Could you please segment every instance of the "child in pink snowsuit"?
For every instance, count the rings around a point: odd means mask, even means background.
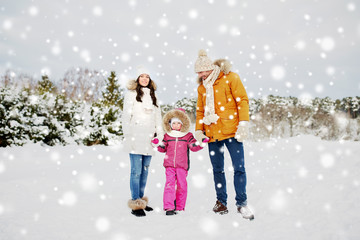
[[[201,150],[202,148],[196,141],[193,135],[189,130],[190,126],[190,118],[188,117],[183,109],[174,109],[165,114],[163,118],[163,126],[166,133],[161,144],[157,146],[157,151],[166,153],[163,165],[165,167],[166,181],[164,189],[163,202],[166,215],[175,215],[177,211],[183,211],[185,207],[187,195],[187,183],[186,178],[188,174],[189,166],[189,150],[195,152]],[[156,140],[152,143],[156,145]]]

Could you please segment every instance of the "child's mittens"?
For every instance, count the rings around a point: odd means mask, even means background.
[[[210,138],[205,138],[201,141],[204,143],[206,143],[210,141]]]
[[[159,139],[158,138],[154,138],[150,141],[154,144],[158,144],[159,143]]]
[[[153,147],[157,147],[159,144],[159,139],[155,137],[155,139],[154,137],[151,141],[151,143]]]

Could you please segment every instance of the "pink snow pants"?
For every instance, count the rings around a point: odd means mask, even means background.
[[[167,167],[165,170],[166,177],[166,181],[164,191],[163,201],[164,205],[164,210],[184,210],[185,208],[186,201],[187,195],[187,183],[186,178],[188,174],[186,170],[181,168],[177,168]],[[176,209],[175,209],[175,205],[174,202],[176,199]]]

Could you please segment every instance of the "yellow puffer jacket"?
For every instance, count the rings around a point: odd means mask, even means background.
[[[239,75],[231,71],[230,73],[231,65],[227,60],[221,59],[213,62],[220,67],[221,71],[219,77],[213,84],[214,96],[215,113],[220,117],[217,122],[209,125],[202,124],[202,120],[204,116],[204,110],[206,103],[206,90],[200,78],[199,80],[198,95],[196,117],[196,130],[202,130],[206,136],[210,138],[210,142],[218,141],[234,137],[236,132],[239,121],[249,121],[249,103],[246,91],[240,79]]]

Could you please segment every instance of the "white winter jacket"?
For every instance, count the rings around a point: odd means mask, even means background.
[[[155,152],[151,144],[151,140],[154,136],[155,132],[158,137],[162,139],[163,133],[162,127],[161,108],[153,106],[149,88],[142,88],[144,94],[142,98],[142,102],[138,102],[136,99],[136,82],[133,80],[128,83],[129,91],[125,94],[122,121],[122,125],[124,136],[124,144],[125,150],[129,152],[129,153],[146,155],[153,155]]]

